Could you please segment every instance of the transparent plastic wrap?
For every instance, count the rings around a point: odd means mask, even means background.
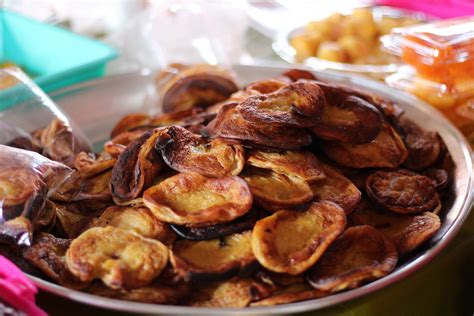
[[[450,83],[441,83],[422,77],[411,66],[403,66],[396,73],[386,78],[387,85],[399,89],[407,91],[415,95],[441,111],[454,125],[460,129],[471,145],[474,147],[474,80],[471,78],[462,78]]]
[[[7,145],[37,152],[53,160],[72,166],[72,156],[76,153],[83,151],[89,151],[90,146],[83,133],[49,97],[20,69],[16,67],[0,68],[0,144]],[[2,86],[1,83],[9,83]]]
[[[162,0],[158,1],[149,1],[145,4],[134,14],[130,14],[129,18],[117,32],[110,35],[105,40],[121,50],[121,58],[113,63],[112,71],[127,71],[145,68],[153,69],[166,67],[169,63],[205,63],[215,65],[230,66],[234,63],[238,62],[243,52],[245,31],[247,27],[247,17],[245,11],[246,1],[242,0],[213,1],[197,0],[192,1],[180,0]]]
[[[420,98],[431,104],[439,109],[452,110],[458,105],[466,100],[474,97],[474,80],[471,78],[462,78],[450,83],[442,83],[427,79],[419,74],[410,66],[404,66],[399,69],[397,73],[386,78],[387,84],[396,88],[408,91],[416,95]]]
[[[412,27],[394,29],[391,34],[382,38],[384,48],[390,52],[401,57],[409,66],[400,67],[397,72],[386,79],[387,85],[409,91],[437,108],[459,128],[470,142],[471,146],[474,146],[474,81],[472,75],[474,68],[474,17],[464,17],[439,21]]]
[[[401,57],[406,63],[414,67],[420,75],[430,80],[445,83],[452,83],[461,78],[471,77],[474,69],[474,17],[463,17],[454,19],[439,21],[421,25],[396,29],[381,39],[384,47],[389,52]]]
[[[70,168],[63,164],[51,160],[37,153],[8,146],[0,145],[0,214],[0,242],[19,245],[31,245],[33,231],[52,225],[56,213],[45,207],[48,198],[72,172]]]
[[[75,155],[82,151],[90,152],[88,142],[82,133],[40,88],[39,89],[18,67],[11,67],[0,70],[0,82],[9,82],[0,89],[0,243],[22,246],[27,246],[31,244],[34,231],[48,227],[54,223],[55,213],[46,207],[49,198],[56,190],[71,175]]]

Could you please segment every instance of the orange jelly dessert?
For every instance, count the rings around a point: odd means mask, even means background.
[[[454,19],[441,21],[410,27],[401,28],[393,30],[391,34],[384,37],[382,40],[385,49],[400,57],[408,64],[414,67],[417,71],[419,75],[427,79],[448,84],[453,83],[465,77],[472,76],[474,69],[474,17],[463,17]]]

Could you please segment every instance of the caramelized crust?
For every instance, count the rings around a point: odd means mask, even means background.
[[[298,82],[289,84],[274,92],[267,94],[252,96],[239,103],[236,109],[241,114],[244,119],[254,123],[265,124],[300,127],[308,127],[317,125],[322,114],[326,103],[323,91],[317,84],[309,82]]]
[[[403,117],[400,121],[402,128],[405,134],[404,141],[406,147],[408,151],[408,155],[407,159],[404,163],[404,166],[413,170],[420,170],[432,166],[437,161],[441,151],[441,144],[439,136],[436,132],[425,131],[416,124],[410,120]]]
[[[234,176],[218,178],[207,178],[196,173],[180,173],[163,181],[145,191],[143,197],[144,203],[159,220],[174,224],[199,227],[228,222],[248,212],[252,205],[252,195],[248,186],[241,178]]]
[[[352,144],[336,142],[325,142],[322,147],[323,150],[327,156],[336,162],[346,167],[359,168],[397,168],[405,161],[408,154],[407,150],[400,136],[385,122],[383,129],[374,140],[366,144]]]
[[[119,122],[118,121],[112,130],[110,138],[114,138],[123,133],[131,131],[143,126],[148,126],[150,122],[151,118],[149,115],[140,113],[136,113],[132,114],[125,115]]]
[[[177,126],[172,126],[162,131],[157,141],[158,145],[156,148],[161,151],[164,161],[173,169],[180,172],[195,172],[208,177],[220,177],[234,175],[238,175],[243,168],[245,160],[243,147],[236,141],[228,141],[221,139],[215,139],[208,142],[201,136],[196,135],[181,127]]]
[[[310,187],[313,193],[314,201],[327,201],[336,203],[338,205],[348,214],[353,211],[358,204],[361,198],[361,193],[353,183],[345,177],[338,171],[328,165],[320,163],[320,167],[326,176],[324,179],[310,182]]]
[[[265,285],[261,284],[250,278],[235,278],[230,280],[218,283],[212,283],[205,286],[200,286],[191,296],[186,305],[200,307],[229,308],[242,308],[247,306],[257,297],[268,295]]]
[[[129,144],[146,133],[150,129],[147,127],[145,128],[141,128],[131,131],[124,132],[119,134],[108,141],[104,145],[104,151],[116,159],[122,153]]]
[[[80,202],[88,205],[88,207],[92,209],[94,208],[99,209],[105,206],[112,204],[112,195],[110,189],[110,182],[112,174],[112,169],[87,179],[81,179],[78,184],[78,191],[74,195],[71,200],[71,202]]]
[[[340,235],[329,248],[314,267],[309,271],[308,280],[313,287],[318,290],[332,292],[337,292],[354,288],[359,286],[366,282],[380,278],[386,275],[395,269],[398,257],[394,244],[375,228],[368,226],[356,226],[349,228]]]
[[[275,92],[280,89],[286,86],[287,82],[279,81],[281,80],[271,79],[267,79],[269,80],[264,80],[251,83],[251,84],[247,85],[244,91],[249,95],[247,96],[263,94],[267,94]]]
[[[441,202],[432,181],[428,178],[407,170],[401,169],[390,171],[378,171],[371,174],[366,181],[366,191],[369,197],[377,204],[389,210],[397,213],[406,214],[418,213],[430,211],[435,212],[441,208]]]
[[[116,203],[119,204],[132,200],[138,197],[146,187],[148,187],[164,166],[160,155],[156,152],[154,148],[156,141],[160,134],[160,128],[155,130],[146,132],[142,135],[130,143],[120,155],[112,171],[112,176],[110,182],[111,192]]]
[[[445,189],[449,182],[449,176],[447,172],[443,169],[441,169],[430,168],[418,172],[421,174],[431,179],[437,191],[441,191]]]
[[[274,148],[285,149],[289,150],[296,149],[309,145],[311,142],[311,137],[306,130],[299,128],[289,128],[282,126],[271,124],[258,124],[250,122],[242,117],[239,111],[236,108],[238,103],[229,103],[222,106],[215,119],[208,124],[206,131],[211,138],[215,138],[220,137],[224,138],[237,139],[252,145],[252,144]]]
[[[23,257],[54,281],[65,287],[76,289],[81,289],[87,286],[88,282],[82,282],[69,271],[66,265],[65,258],[66,252],[70,245],[71,240],[57,238],[52,235],[45,233],[40,233],[34,237],[33,245],[27,248],[23,252]]]
[[[282,74],[282,76],[288,78],[292,81],[305,80],[317,80],[317,79],[314,74],[310,72],[305,70],[299,69],[290,69]]]
[[[106,152],[97,157],[93,154],[84,152],[81,152],[75,156],[74,167],[79,173],[82,178],[89,178],[113,168],[116,162],[116,159]]]
[[[159,241],[145,238],[120,228],[108,226],[104,228],[98,227],[89,229],[73,240],[66,254],[66,260],[68,269],[83,282],[89,282],[95,279],[100,279],[109,287],[114,289],[127,288],[131,289],[138,288],[148,285],[153,279],[159,275],[164,268],[168,260],[168,248]]]
[[[267,169],[263,169],[252,167],[247,167],[241,175],[241,176],[247,183],[254,197],[255,203],[267,210],[272,211],[284,208],[293,207],[309,202],[314,197],[310,187],[306,181],[298,177],[292,176],[287,176]]]
[[[438,215],[428,212],[415,215],[407,215],[395,214],[376,207],[367,202],[360,204],[358,208],[349,216],[350,223],[354,225],[369,225],[379,230],[396,245],[398,252],[401,256],[414,251],[432,237],[439,229],[441,224]]]
[[[256,260],[251,248],[251,231],[247,231],[242,233],[237,233],[223,238],[203,241],[196,241],[182,240],[178,241],[173,245],[170,260],[177,274],[186,280],[211,280],[224,279],[238,274],[255,266]]]
[[[28,200],[34,200],[36,196],[40,194],[45,188],[45,184],[37,174],[32,170],[20,167],[13,167],[0,171],[0,194],[1,208],[7,210],[12,207],[17,207],[27,203]],[[17,215],[15,214],[2,213],[2,218],[9,219],[14,217]]]
[[[226,100],[230,95],[238,90],[238,88],[231,74],[224,69],[216,66],[206,65],[194,65],[196,66],[183,67],[176,72],[170,78],[159,90],[162,97],[162,104],[164,113],[186,110],[197,106],[204,107]]]
[[[251,229],[258,220],[267,214],[262,210],[254,209],[230,222],[203,227],[189,227],[177,225],[172,225],[173,230],[181,237],[190,240],[207,240],[219,238],[227,236],[247,230]]]
[[[284,174],[288,176],[295,176],[307,181],[311,181],[324,179],[325,175],[320,163],[314,155],[307,151],[289,151],[277,152],[259,151],[255,150],[248,153],[247,164],[256,167],[264,169],[269,169],[277,173]]]
[[[168,224],[163,222],[158,221],[148,208],[127,206],[128,207],[112,206],[104,211],[99,217],[92,220],[88,226],[88,228],[97,227],[104,227],[111,226],[121,228],[131,232],[133,232],[147,238],[156,239],[167,245],[172,244],[176,239],[176,235]]]
[[[150,129],[159,127],[163,127],[175,125],[182,126],[189,126],[202,123],[205,121],[205,117],[199,109],[192,108],[192,109],[168,113],[160,114],[153,117],[145,114],[130,114],[121,119],[116,125],[112,131],[111,138],[114,138],[121,134],[139,129]]]
[[[338,141],[354,144],[361,144],[368,143],[376,138],[382,129],[383,121],[383,116],[374,104],[353,92],[345,91],[344,89],[326,84],[318,83],[324,92],[326,103],[320,122],[312,127],[311,131],[316,137],[327,140]]]
[[[259,263],[269,270],[276,272],[294,275],[302,273],[311,267],[320,257],[324,253],[326,249],[343,230],[346,224],[346,218],[343,210],[335,204],[330,202],[320,202],[311,204],[306,211],[289,211],[285,210],[279,211],[270,216],[258,221],[254,227],[252,234],[252,249]]]
[[[42,149],[42,154],[50,159],[64,163],[72,166],[74,154],[81,149],[79,145],[74,138],[71,128],[58,119],[54,119],[47,128],[44,129],[40,138]]]
[[[160,103],[148,113],[127,114],[115,126],[101,153],[94,154],[76,139],[67,121],[53,120],[49,126],[14,139],[8,144],[33,151],[28,154],[14,148],[0,145],[6,159],[0,159],[0,253],[20,264],[24,271],[67,287],[110,298],[152,304],[172,304],[198,307],[235,308],[271,306],[315,299],[358,287],[388,274],[395,269],[399,255],[405,260],[423,253],[439,240],[441,201],[452,202],[454,189],[447,186],[455,175],[455,165],[441,137],[402,117],[403,110],[390,100],[351,87],[320,81],[309,71],[292,69],[274,78],[252,82],[239,91],[232,73],[217,66],[173,64],[158,74],[155,81]]]

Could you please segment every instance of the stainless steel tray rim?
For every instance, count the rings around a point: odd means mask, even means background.
[[[448,147],[456,146],[462,157],[457,157],[466,164],[462,171],[465,176],[462,181],[456,181],[456,190],[463,189],[463,197],[457,196],[447,218],[451,222],[436,244],[417,257],[397,268],[392,274],[356,289],[313,300],[270,307],[248,307],[243,309],[227,308],[201,308],[139,303],[106,298],[65,288],[37,278],[29,276],[40,288],[53,293],[79,302],[109,309],[148,314],[190,314],[197,315],[276,314],[300,312],[319,309],[358,298],[377,291],[406,278],[435,258],[441,251],[447,247],[460,229],[469,212],[472,205],[474,181],[472,175],[473,170],[471,152],[467,142],[458,130],[450,124],[440,112],[425,104],[412,95],[394,90],[385,86],[378,82],[359,76],[343,74],[333,71],[324,71],[316,74],[329,80],[334,80],[341,83],[348,83],[384,94],[389,94],[402,104],[407,104],[418,112],[426,115],[440,124],[443,131],[443,137],[460,142],[457,144],[448,143]],[[87,83],[65,89],[54,94],[58,96],[70,93],[77,89],[85,90],[111,82],[114,84],[123,81],[136,80],[153,81],[153,73],[141,73],[115,76],[109,79],[100,79]],[[245,66],[236,66],[234,68],[238,74],[242,73],[248,82],[255,80],[250,74],[262,74],[263,78],[269,77],[268,73],[282,73],[285,68]]]

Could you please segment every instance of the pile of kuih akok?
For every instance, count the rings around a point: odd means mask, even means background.
[[[268,306],[312,299],[355,288],[390,274],[407,256],[411,256],[440,229],[439,213],[448,196],[453,164],[442,140],[437,133],[424,130],[403,116],[403,110],[391,102],[358,90],[321,81],[306,71],[291,70],[278,77],[252,83],[239,90],[232,73],[217,67],[172,65],[157,76],[156,85],[161,97],[163,114],[158,115],[130,114],[118,122],[100,154],[79,152],[71,146],[70,129],[55,120],[46,129],[32,133],[34,141],[27,144],[20,139],[10,144],[36,151],[70,166],[73,171],[49,197],[45,206],[51,213],[50,221],[34,234],[33,244],[17,251],[27,272],[39,274],[63,286],[107,297],[148,303],[222,307]]]

